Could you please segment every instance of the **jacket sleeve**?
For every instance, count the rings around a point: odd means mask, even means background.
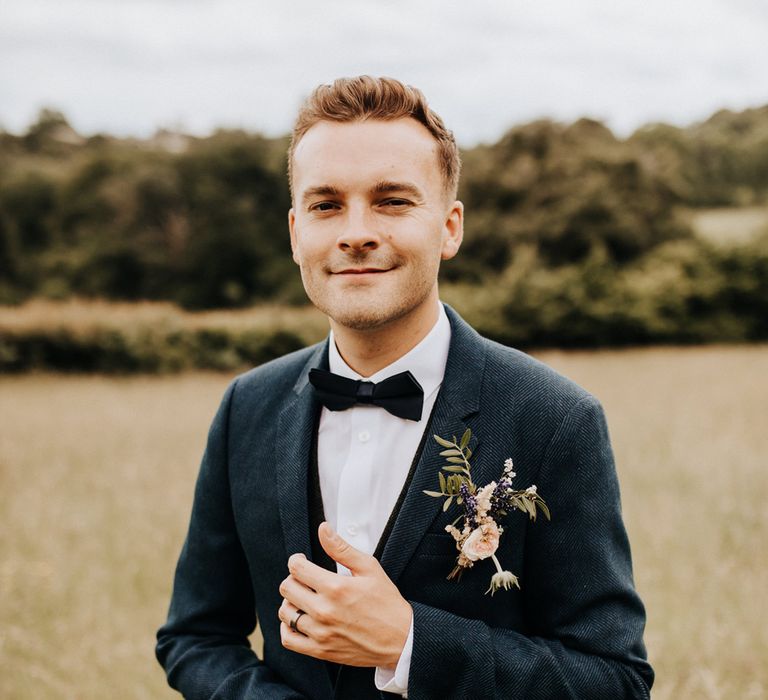
[[[521,585],[522,591],[501,591],[495,595],[522,595],[527,625],[526,634],[496,627],[414,602],[414,641],[408,688],[410,700],[433,698],[503,698],[523,700],[648,700],[654,674],[647,660],[642,638],[646,613],[633,585],[629,545],[621,516],[619,490],[607,428],[601,405],[588,395],[576,403],[555,432],[546,451],[537,479],[537,487],[551,509],[552,521],[538,520],[527,529]]]
[[[190,700],[232,700],[258,697],[267,700],[297,700],[303,697],[288,686],[255,655],[247,639],[257,623],[249,570],[236,530],[231,504],[227,464],[228,421],[235,381],[227,390],[211,427],[196,486],[189,530],[177,565],[168,618],[157,634],[156,656],[166,672],[169,684]]]

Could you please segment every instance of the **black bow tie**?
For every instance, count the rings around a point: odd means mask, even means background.
[[[398,417],[419,422],[422,414],[423,400],[423,388],[409,371],[403,372],[376,383],[346,378],[328,371],[313,368],[308,375],[319,401],[330,410],[337,411],[345,410],[357,404],[372,404],[383,408]]]

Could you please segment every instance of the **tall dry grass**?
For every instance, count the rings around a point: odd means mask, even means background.
[[[209,422],[227,379],[222,375],[189,374],[170,379],[136,378],[122,381],[95,377],[79,379],[36,375],[0,380],[0,509],[4,521],[0,537],[3,555],[0,573],[0,666],[0,698],[153,698],[178,697],[167,689],[153,656],[153,631],[164,616],[169,587],[191,500],[193,481]]]
[[[768,206],[752,206],[750,207],[725,207],[706,209],[697,209],[689,211],[688,216],[689,223],[698,235],[712,242],[724,245],[738,244],[747,242],[768,230]]]
[[[118,302],[99,299],[74,298],[58,301],[35,298],[19,306],[0,306],[0,328],[10,332],[23,333],[63,328],[76,333],[85,333],[96,327],[126,329],[149,328],[247,330],[272,329],[278,323],[281,328],[298,332],[307,332],[321,338],[328,330],[328,319],[311,305],[295,307],[278,304],[263,304],[243,309],[189,312],[170,302],[147,301],[139,302]]]
[[[768,455],[768,345],[747,347],[712,347],[588,353],[543,353],[538,356],[598,395],[606,408],[621,482],[624,514],[633,548],[636,583],[648,610],[646,641],[657,675],[654,700],[756,700],[768,697]]]
[[[0,379],[0,698],[173,698],[153,657],[154,632],[165,616],[174,565],[188,519],[194,480],[209,421],[228,380],[227,376],[200,373],[158,378],[59,377],[44,374]],[[539,353],[540,357],[593,391],[606,406],[621,477],[625,516],[633,547],[637,584],[648,608],[647,644],[658,675],[655,699],[756,699],[768,697],[767,567],[768,491],[766,416],[768,405],[768,346],[581,353]]]

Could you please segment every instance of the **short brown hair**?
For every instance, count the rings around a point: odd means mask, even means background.
[[[294,152],[300,140],[311,127],[322,121],[349,122],[370,119],[393,120],[405,117],[413,118],[425,126],[438,143],[438,160],[446,193],[452,198],[456,198],[460,169],[460,157],[453,133],[446,128],[441,118],[430,109],[422,92],[395,79],[385,77],[377,78],[364,75],[355,77],[337,79],[331,84],[322,84],[313,91],[301,107],[293,129],[288,156],[288,174],[291,191],[293,187],[292,175]]]

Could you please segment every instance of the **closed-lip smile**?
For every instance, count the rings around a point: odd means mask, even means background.
[[[386,269],[376,268],[367,268],[347,268],[339,271],[333,274],[364,274],[381,273],[389,271],[391,268]]]

